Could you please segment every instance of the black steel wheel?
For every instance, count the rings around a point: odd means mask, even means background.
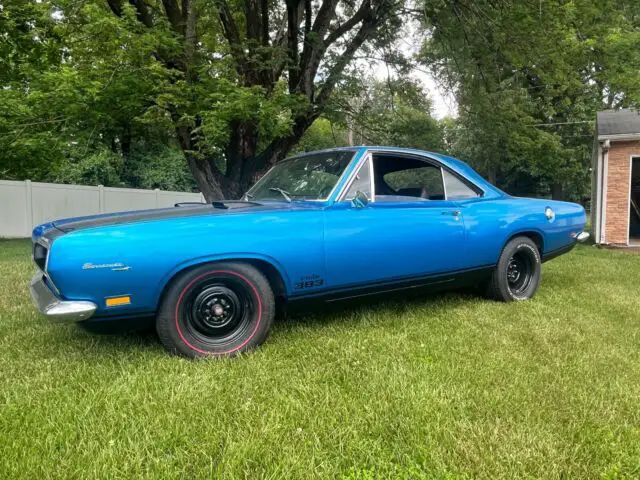
[[[157,328],[161,341],[170,352],[193,358],[209,356],[232,356],[256,347],[266,339],[274,316],[275,306],[273,293],[267,280],[258,270],[247,264],[227,262],[200,266],[190,270],[176,279],[170,286],[163,300],[157,319]]]
[[[533,297],[538,287],[541,274],[541,260],[537,245],[529,237],[517,237],[506,243],[497,265],[487,285],[487,293],[490,298],[503,301],[525,300]]]

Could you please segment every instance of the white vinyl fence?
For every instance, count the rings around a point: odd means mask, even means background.
[[[104,187],[102,185],[96,186],[68,185],[20,181],[0,180],[0,237],[30,237],[34,226],[56,219],[113,212],[169,207],[179,202],[199,202],[204,201],[203,195],[196,193]]]

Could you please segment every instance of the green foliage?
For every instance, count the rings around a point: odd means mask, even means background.
[[[319,117],[306,132],[293,150],[293,153],[299,153],[344,146],[348,145],[347,133],[344,127],[341,123],[335,123],[325,117]]]
[[[132,153],[130,161],[133,178],[130,183],[146,189],[158,188],[163,190],[182,191],[198,191],[195,182],[184,161],[184,155],[180,149],[175,147],[137,149]]]
[[[18,0],[0,4],[0,151],[6,151],[0,169],[4,177],[46,179],[56,172],[56,179],[96,178],[91,172],[98,164],[106,167],[103,178],[116,183],[109,151],[122,157],[121,183],[166,184],[172,175],[165,168],[176,163],[167,158],[148,162],[147,168],[159,171],[144,175],[132,169],[137,160],[132,157],[132,146],[150,137],[162,140],[149,151],[182,151],[199,186],[208,197],[238,193],[261,170],[286,154],[324,109],[333,89],[339,84],[356,51],[368,40],[379,48],[394,41],[402,5],[380,0],[354,5],[349,2],[337,2],[323,17],[319,3],[307,3],[293,6],[265,1],[251,4],[186,0],[182,2],[95,0],[80,2],[69,0],[33,2]],[[305,16],[294,13],[299,22],[292,35],[298,35],[302,51],[288,43],[287,10],[302,8],[312,21],[303,34],[302,25]],[[347,25],[350,16],[354,19],[352,27],[335,33],[336,25]],[[175,172],[179,178],[184,169]]]
[[[175,24],[161,1],[111,2],[119,10],[116,15],[106,0],[14,1],[0,3],[0,170],[3,178],[68,181],[99,178],[114,184],[192,188],[188,175],[202,168],[198,188],[217,182],[219,189],[206,194],[237,194],[273,161],[290,150],[303,151],[350,144],[385,144],[448,151],[466,159],[502,187],[514,193],[560,196],[580,200],[588,196],[588,169],[595,113],[599,109],[640,105],[640,5],[637,1],[517,2],[486,0],[424,0],[415,10],[410,2],[339,2],[327,27],[327,36],[367,5],[376,11],[360,17],[353,31],[343,32],[312,62],[304,64],[304,48],[316,47],[328,38],[313,31],[304,39],[304,15],[300,15],[298,38],[301,51],[290,51],[291,45],[276,42],[280,22],[292,4],[268,2],[269,42],[256,38],[246,2],[168,2],[179,9],[190,5],[196,12],[193,36],[186,35],[185,16]],[[460,109],[458,119],[438,122],[432,118],[430,98],[410,76],[412,62],[395,41],[417,15],[424,29],[414,40],[424,42],[417,59],[434,72],[445,86],[455,92]],[[353,57],[356,50],[363,59],[381,55],[396,71],[396,77],[377,82]],[[362,24],[373,21],[368,36],[350,55],[344,56]],[[225,4],[238,30],[235,41],[221,23]],[[314,23],[322,3],[310,2]],[[179,150],[191,165],[190,169],[176,161]]]
[[[409,79],[395,78],[384,81],[354,81],[335,95],[328,116],[343,125],[348,137],[350,130],[353,144],[386,145],[417,148],[434,151],[444,150],[442,125],[430,115],[431,101],[424,89],[416,82]]]
[[[593,0],[581,2],[501,2],[473,0],[449,4],[426,1],[424,22],[430,34],[423,46],[420,60],[434,70],[442,81],[456,91],[460,110],[460,117],[449,125],[447,135],[450,150],[469,160],[484,173],[508,190],[518,193],[535,193],[581,200],[588,196],[589,166],[596,110],[632,106],[639,101],[637,75],[640,68],[640,37],[637,2],[621,2]]]
[[[68,183],[89,185],[122,186],[121,177],[123,166],[123,158],[118,154],[106,149],[92,151],[77,161],[72,161],[64,162],[54,174],[52,180],[58,183]]]

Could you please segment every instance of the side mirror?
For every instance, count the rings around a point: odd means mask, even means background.
[[[354,197],[352,198],[351,203],[354,208],[364,208],[369,202],[367,195],[360,191],[357,191]]]

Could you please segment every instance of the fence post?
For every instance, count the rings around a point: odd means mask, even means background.
[[[160,191],[157,187],[155,190],[154,188],[155,196],[155,207],[158,208],[159,208],[160,202]]]
[[[98,195],[99,209],[99,213],[104,213],[105,209],[104,200],[104,186],[100,184],[99,186],[98,184]]]
[[[34,226],[32,199],[32,184],[30,180],[25,180],[25,191],[26,207],[25,211],[26,215],[26,233],[28,237],[31,237],[31,232]]]

